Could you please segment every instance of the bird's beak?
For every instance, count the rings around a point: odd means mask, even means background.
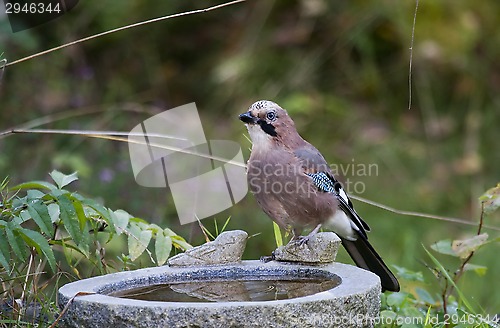
[[[254,116],[253,117],[250,111],[243,113],[239,115],[239,119],[243,122],[247,124],[254,124],[258,121],[257,120]]]

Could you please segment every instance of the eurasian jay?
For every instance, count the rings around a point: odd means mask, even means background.
[[[353,204],[340,184],[335,178],[325,159],[318,150],[299,135],[292,120],[286,111],[274,102],[262,100],[251,105],[246,113],[239,115],[239,119],[245,123],[252,141],[251,155],[247,164],[247,177],[250,189],[263,211],[282,228],[292,232],[292,242],[306,243],[311,236],[318,232],[323,223],[333,229],[341,239],[343,245],[358,267],[371,271],[380,277],[383,290],[399,291],[400,287],[398,281],[368,241],[366,232],[371,230],[354,209]],[[301,236],[302,231],[307,228],[313,229],[309,235]]]

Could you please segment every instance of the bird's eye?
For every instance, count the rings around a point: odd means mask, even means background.
[[[275,120],[276,116],[276,113],[273,111],[269,111],[271,112],[267,112],[266,117],[269,121],[271,121]]]

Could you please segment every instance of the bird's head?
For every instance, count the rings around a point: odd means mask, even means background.
[[[259,146],[264,146],[273,141],[283,141],[287,139],[294,139],[298,135],[293,122],[286,111],[277,104],[271,101],[263,100],[254,103],[249,107],[248,111],[239,115],[239,119],[244,122],[247,127],[251,138],[254,145]]]

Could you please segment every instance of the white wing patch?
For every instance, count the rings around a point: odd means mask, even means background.
[[[339,190],[339,194],[345,201],[345,202],[349,204],[349,200],[350,201],[347,195],[341,186]]]
[[[327,226],[331,227],[333,231],[342,237],[348,240],[355,241],[357,238],[357,233],[356,235],[351,219],[340,209],[335,211],[335,213],[330,217],[326,223]]]

